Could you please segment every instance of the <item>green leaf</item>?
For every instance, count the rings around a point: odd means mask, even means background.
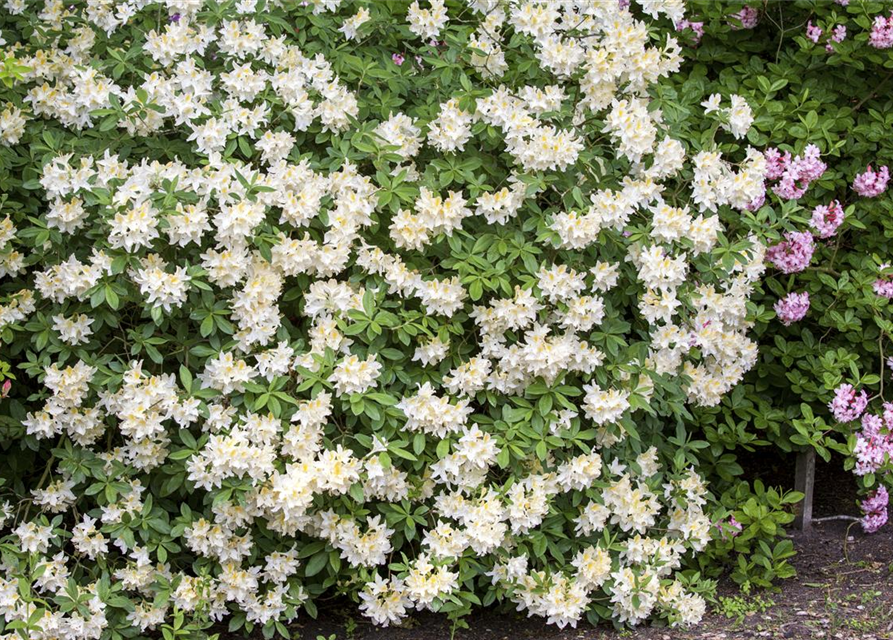
[[[321,572],[326,567],[329,562],[329,556],[327,552],[323,550],[312,556],[306,565],[304,573],[305,577],[311,577]]]
[[[113,290],[111,286],[107,285],[104,288],[104,293],[105,299],[109,306],[113,309],[118,309],[120,302],[118,294]]]
[[[416,455],[420,455],[425,449],[426,442],[425,433],[418,433],[414,436],[413,443],[413,449]]]
[[[179,369],[179,374],[180,380],[185,390],[189,391],[192,387],[193,377],[191,372],[182,364]]]

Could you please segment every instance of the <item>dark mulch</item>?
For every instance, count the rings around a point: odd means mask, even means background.
[[[578,628],[561,630],[520,614],[476,613],[467,620],[471,628],[455,630],[454,640],[617,640],[628,638],[647,640],[730,640],[740,638],[866,640],[893,639],[893,526],[887,526],[874,535],[865,535],[849,522],[833,521],[816,525],[810,533],[794,532],[793,537],[798,553],[793,562],[798,572],[797,577],[781,584],[778,592],[766,591],[744,595],[728,580],[721,581],[718,600],[699,627],[689,630],[648,627],[620,631],[607,627],[593,628],[583,622]],[[324,610],[317,621],[304,617],[291,627],[293,636],[307,640],[328,639],[334,634],[337,640],[450,640],[452,627],[444,615],[414,614],[402,627],[383,629],[373,626],[357,613],[355,605],[347,603],[342,607]],[[220,640],[235,640],[234,636],[222,634]]]

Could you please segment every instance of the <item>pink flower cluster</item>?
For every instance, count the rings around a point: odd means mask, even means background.
[[[776,147],[770,147],[765,150],[764,154],[767,164],[766,180],[777,180],[783,175],[786,168],[791,160],[791,155],[789,151],[782,154]]]
[[[828,52],[834,51],[833,44],[841,42],[846,38],[847,30],[845,25],[838,25],[830,31],[826,41],[825,47]],[[813,42],[818,44],[824,32],[821,28],[813,24],[809,21],[806,28],[806,37]]]
[[[806,146],[802,154],[792,159],[789,152],[781,153],[777,148],[769,148],[764,153],[768,165],[767,180],[780,180],[772,189],[779,197],[790,200],[800,198],[806,191],[812,182],[820,178],[827,168],[826,164],[820,160],[820,150],[816,145],[812,144]]]
[[[889,17],[877,16],[874,21],[869,40],[870,45],[879,49],[885,49],[893,47],[893,13]]]
[[[835,200],[828,205],[817,205],[813,211],[810,225],[815,231],[820,238],[825,239],[834,235],[843,222],[845,217],[844,211],[839,201]]]
[[[759,21],[759,13],[757,9],[749,6],[746,6],[738,12],[729,16],[734,20],[729,21],[729,24],[733,30],[752,29],[756,27]]]
[[[826,44],[825,47],[828,52],[834,51],[833,44],[842,42],[846,37],[847,33],[847,29],[845,25],[837,25],[832,31]]]
[[[765,203],[766,197],[766,193],[764,188],[761,194],[744,207],[749,211],[754,212],[760,209]]]
[[[808,21],[806,29],[806,37],[814,43],[818,43],[823,33],[823,31],[819,26],[813,25],[811,21]]]
[[[789,326],[793,323],[804,318],[810,307],[810,301],[808,292],[798,293],[792,292],[784,298],[777,301],[774,306],[775,311],[779,319],[785,326]]]
[[[849,384],[841,384],[835,391],[835,396],[828,406],[836,420],[842,423],[854,421],[860,417],[866,409],[868,402],[868,395],[863,389],[858,395],[853,386]]]
[[[884,402],[882,415],[864,413],[869,398],[864,390],[858,396],[852,385],[842,384],[835,391],[835,396],[829,406],[835,418],[840,422],[850,422],[861,417],[861,429],[856,435],[856,443],[854,448],[855,466],[853,473],[858,476],[865,476],[876,472],[893,459],[893,403]],[[887,489],[881,485],[861,504],[863,515],[861,522],[863,529],[866,533],[874,533],[887,522],[889,498]]]
[[[810,264],[815,247],[813,237],[810,232],[785,232],[784,240],[768,249],[765,257],[786,275],[802,271]]]
[[[885,275],[881,275],[875,282],[873,285],[874,291],[878,295],[888,299],[893,299],[893,276]],[[880,270],[889,269],[892,265],[885,263],[880,265]]]
[[[861,422],[862,428],[860,432],[856,434],[857,440],[854,449],[854,454],[856,458],[855,474],[860,476],[875,473],[893,454],[893,404],[884,403],[883,417],[872,414],[863,414]]]
[[[880,529],[888,521],[888,514],[887,509],[889,502],[889,495],[887,489],[882,485],[870,495],[867,499],[862,502],[861,507],[864,515],[861,521],[863,529],[866,533],[873,533]]]
[[[700,41],[704,34],[704,22],[699,22],[691,21],[684,19],[675,24],[676,31],[682,31],[689,28],[693,33],[694,44],[697,45]]]
[[[853,189],[860,195],[864,197],[875,197],[883,193],[886,189],[890,178],[889,171],[887,166],[882,166],[876,173],[869,164],[866,170],[863,174],[857,174],[853,183]]]
[[[743,531],[743,525],[735,519],[734,515],[730,515],[727,521],[724,522],[720,521],[715,524],[716,528],[720,531],[724,539],[731,539],[736,537]]]

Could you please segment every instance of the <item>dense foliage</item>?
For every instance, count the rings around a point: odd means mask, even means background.
[[[881,166],[892,157],[884,133],[893,26],[880,3],[791,3],[760,5],[667,1],[275,2],[7,2],[0,15],[4,92],[0,115],[0,302],[3,532],[0,614],[8,638],[201,637],[214,623],[284,635],[295,615],[315,615],[319,597],[348,596],[377,624],[396,624],[413,610],[438,610],[459,621],[472,607],[502,604],[565,626],[583,619],[690,624],[700,619],[720,569],[731,561],[736,581],[763,586],[790,575],[791,543],[781,537],[799,495],[741,481],[736,452],[757,446],[840,451],[872,491],[865,528],[879,527],[893,408],[882,407],[889,271],[884,270],[890,203]],[[862,418],[861,390],[879,417]]]
[[[714,455],[733,456],[736,449],[766,446],[793,452],[811,446],[827,461],[837,451],[865,491],[863,529],[873,531],[885,524],[893,447],[893,407],[885,402],[884,389],[891,375],[891,329],[890,242],[893,237],[893,207],[886,177],[893,162],[893,143],[889,135],[893,109],[893,5],[881,2],[799,2],[718,5],[706,1],[689,4],[689,20],[699,24],[688,30],[687,69],[676,77],[686,80],[676,89],[682,94],[706,95],[722,88],[742,94],[754,107],[756,116],[747,141],[763,149],[796,156],[815,144],[828,168],[801,194],[770,188],[766,205],[775,211],[779,242],[785,233],[810,234],[809,248],[768,272],[763,282],[764,297],[755,298],[763,307],[776,309],[777,319],[755,325],[760,344],[760,360],[741,385],[718,407],[697,413]]]

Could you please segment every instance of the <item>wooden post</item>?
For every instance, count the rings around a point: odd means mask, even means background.
[[[804,494],[804,498],[796,507],[796,517],[794,521],[794,526],[803,531],[808,531],[811,527],[812,520],[815,467],[815,451],[812,447],[805,451],[799,452],[796,459],[795,480],[795,490]]]

